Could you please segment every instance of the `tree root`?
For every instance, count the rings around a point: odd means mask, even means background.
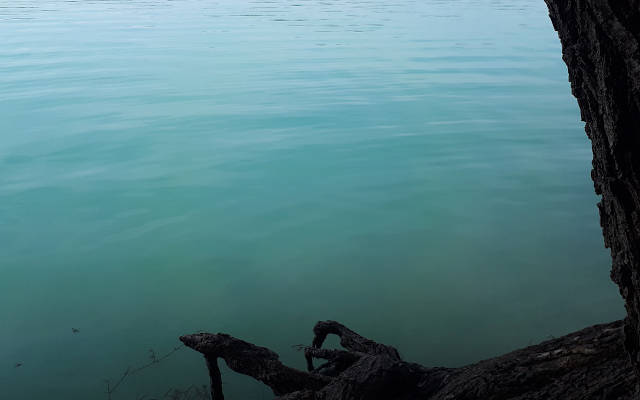
[[[309,372],[300,371],[283,365],[274,351],[222,334],[197,333],[179,338],[185,345],[203,354],[206,360],[211,380],[212,400],[224,400],[217,359],[222,358],[233,371],[253,377],[270,387],[279,400],[397,400],[428,399],[438,400],[453,399],[476,400],[537,399],[611,399],[632,399],[636,379],[623,347],[622,321],[590,327],[575,333],[462,368],[429,368],[403,361],[395,348],[367,339],[335,321],[325,321],[316,323],[312,346],[303,348]],[[321,349],[328,334],[336,334],[345,350]],[[324,364],[314,368],[313,358],[325,360]]]

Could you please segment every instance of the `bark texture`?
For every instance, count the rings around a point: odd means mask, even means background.
[[[324,321],[315,325],[312,346],[304,348],[309,371],[305,372],[284,366],[273,351],[248,343],[225,334],[200,333],[181,337],[183,343],[204,355],[211,377],[213,400],[224,399],[217,361],[221,357],[233,371],[253,377],[269,386],[279,400],[411,400],[418,399],[445,400],[458,399],[463,400],[552,399],[565,400],[580,399],[621,400],[634,398],[635,373],[623,348],[622,321],[590,327],[569,335],[462,368],[430,368],[402,360],[395,348],[367,339],[335,321]],[[329,333],[338,335],[345,350],[322,349],[322,344]],[[321,359],[325,362],[314,368],[313,359]]]
[[[636,369],[640,372],[640,268],[640,35],[640,0],[545,0],[549,8],[551,20],[561,39],[563,50],[563,58],[567,65],[573,93],[578,100],[587,135],[591,139],[594,157],[592,175],[596,192],[602,196],[602,201],[598,204],[606,248],[610,248],[613,262],[611,276],[625,300],[628,315],[625,321],[626,348]]]

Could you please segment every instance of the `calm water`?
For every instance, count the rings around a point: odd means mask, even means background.
[[[303,368],[303,357],[290,346],[310,342],[312,325],[320,319],[337,319],[372,338],[397,346],[406,359],[430,365],[461,365],[623,315],[622,301],[608,277],[610,261],[603,246],[589,171],[591,154],[575,100],[571,96],[559,43],[542,0],[247,1],[161,0],[45,1],[0,0],[0,383],[2,399],[106,399],[103,379],[116,380],[127,367],[145,364],[149,347],[161,354],[175,346],[179,335],[199,330],[222,331],[275,349],[288,364]],[[126,380],[112,399],[134,399],[137,393],[161,396],[168,388],[208,382],[201,356],[183,349],[158,365]],[[230,399],[269,399],[262,385],[228,372],[223,376]]]

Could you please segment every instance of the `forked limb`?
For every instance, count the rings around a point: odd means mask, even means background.
[[[427,368],[417,364],[401,361],[396,349],[365,338],[333,320],[316,324],[313,346],[304,349],[307,359],[325,359],[326,363],[308,373],[284,366],[273,351],[221,334],[199,334],[183,336],[181,340],[189,347],[204,354],[208,364],[213,400],[223,400],[222,383],[216,359],[223,358],[232,370],[253,377],[271,387],[278,400],[434,400],[455,399],[478,400],[526,399],[537,400],[578,400],[591,399],[614,400],[638,400],[634,389],[638,380],[623,348],[624,338],[621,321],[587,328],[575,333],[468,366],[457,368]],[[337,334],[346,350],[321,349],[328,334]]]
[[[361,353],[351,352],[340,350],[334,350],[311,347],[305,347],[304,350],[305,357],[307,361],[307,367],[310,372],[333,377],[338,375],[359,360],[363,354]],[[326,360],[328,361],[315,369],[312,362],[313,358]]]
[[[311,374],[288,367],[281,363],[277,354],[269,349],[257,346],[225,334],[199,333],[180,337],[181,341],[187,346],[203,354],[207,362],[211,383],[211,394],[213,400],[224,400],[220,373],[217,363],[218,358],[224,359],[229,368],[239,373],[250,376],[262,382],[271,388],[275,395],[281,396],[285,394],[303,390],[318,390],[329,382],[329,378],[318,375]]]
[[[341,346],[349,352],[364,355],[386,356],[393,360],[401,360],[399,353],[394,347],[378,343],[362,336],[351,330],[345,326],[335,321],[320,321],[315,326],[313,330],[315,335],[312,344],[312,348],[320,349],[329,334],[334,334],[339,337]],[[332,353],[305,351],[305,355],[307,362],[307,367],[309,371],[314,371],[312,358],[322,358],[331,360],[331,358],[315,355],[318,354],[330,355]],[[338,354],[332,354],[333,358]]]

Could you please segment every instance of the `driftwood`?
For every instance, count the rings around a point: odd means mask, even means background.
[[[232,370],[253,377],[270,387],[279,400],[390,400],[431,399],[435,400],[456,399],[466,400],[477,399],[495,400],[518,399],[632,399],[636,376],[623,348],[622,321],[590,327],[563,337],[551,340],[495,358],[460,368],[430,368],[402,360],[396,349],[363,337],[334,320],[316,323],[312,345],[304,348],[309,371],[302,371],[282,365],[275,352],[235,338],[226,334],[201,333],[183,336],[179,339],[187,346],[203,354],[210,374],[212,400],[224,400],[224,395],[217,362],[221,357]],[[344,350],[328,350],[321,347],[328,334],[337,335]],[[314,368],[313,359],[325,360]]]

